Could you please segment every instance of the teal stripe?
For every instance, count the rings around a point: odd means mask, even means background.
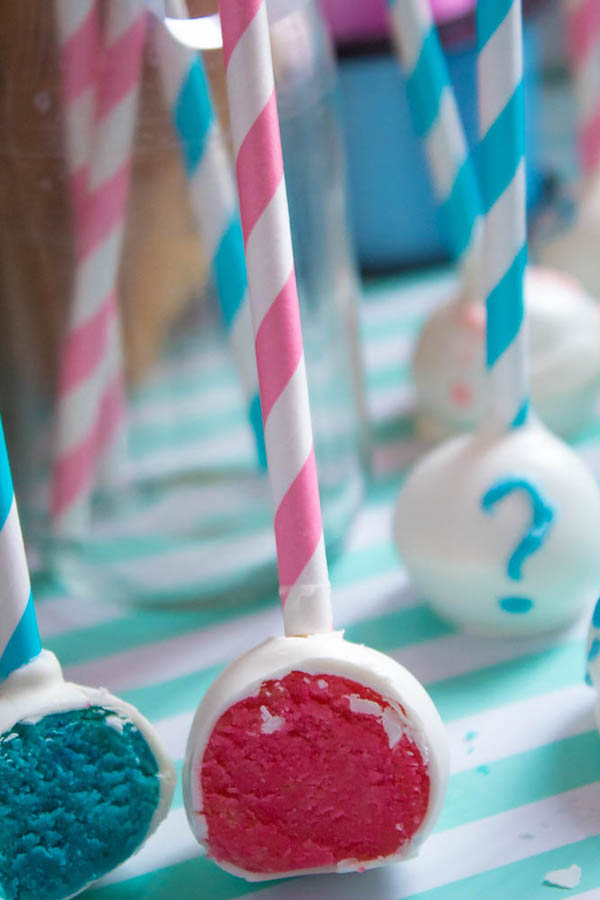
[[[484,47],[508,14],[515,0],[481,0],[477,5],[477,32],[478,48],[480,51]]]
[[[492,368],[501,356],[515,339],[523,322],[524,311],[523,290],[523,282],[527,258],[527,247],[525,244],[518,253],[511,266],[497,285],[493,288],[486,301],[487,311],[486,347],[487,364],[488,368]]]
[[[528,397],[523,403],[521,407],[517,413],[512,423],[511,427],[515,428],[520,427],[526,423],[528,418],[529,411],[530,405],[530,401]]]
[[[188,176],[193,174],[204,152],[209,133],[215,121],[209,89],[203,66],[198,57],[189,70],[180,90],[173,112],[174,124],[180,140],[184,163]]]
[[[265,443],[260,396],[257,392],[250,402],[249,413],[249,417],[251,426],[255,435],[257,455],[261,468],[266,469],[267,465],[266,447]]]
[[[230,327],[243,301],[247,288],[247,280],[243,239],[239,217],[235,214],[222,236],[213,261],[213,268],[218,296],[226,325]],[[248,335],[249,342],[252,337]]]
[[[482,199],[484,211],[488,213],[511,182],[525,153],[524,104],[524,93],[523,82],[521,79],[507,104],[481,141],[479,147],[480,161],[482,177],[481,181]]]
[[[470,244],[475,224],[481,213],[481,203],[479,190],[471,157],[467,156],[457,173],[456,178],[449,195],[440,205],[440,214],[447,238],[456,258],[460,258]]]
[[[0,421],[0,529],[3,528],[11,508],[14,494],[13,485],[7,451],[3,428],[1,420]]]
[[[21,618],[0,658],[0,680],[4,679],[21,666],[27,663],[41,652],[41,645],[32,594],[30,594],[26,607]]]
[[[413,71],[407,79],[406,84],[407,95],[416,131],[422,138],[430,130],[438,114],[442,92],[448,83],[447,69],[435,27],[433,24],[428,33],[424,38],[421,50]]]

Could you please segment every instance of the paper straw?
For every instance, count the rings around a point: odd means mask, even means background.
[[[489,422],[502,428],[517,427],[527,422],[529,399],[526,359],[523,284],[527,257],[525,201],[524,101],[522,67],[522,24],[520,0],[487,0],[477,5],[479,108],[482,174],[482,196],[485,214],[483,283],[487,310],[486,346],[487,366],[490,376],[490,395]]]
[[[406,78],[407,95],[416,131],[423,142],[430,172],[448,242],[455,259],[471,266],[479,262],[481,251],[481,200],[478,182],[451,84],[444,54],[430,9],[429,0],[388,0],[390,19],[394,43]]]
[[[265,0],[221,0],[220,7],[228,94],[245,249],[269,475],[275,511],[274,523],[280,586],[286,635],[296,635],[326,632],[332,628],[330,590],[324,542],[292,248]]]
[[[577,102],[577,131],[581,169],[584,176],[594,175],[600,168],[600,0],[565,0],[568,40],[573,81]]]
[[[244,248],[231,163],[215,113],[208,81],[201,58],[174,38],[165,25],[159,25],[156,31],[156,48],[166,100],[172,115],[173,125],[180,141],[185,169],[190,182],[191,203],[197,226],[205,242],[224,322],[229,333],[235,359],[248,403],[250,421],[255,434],[257,450],[261,465],[266,466],[262,419],[248,295]],[[167,16],[184,19],[187,15],[185,3],[173,0],[166,7]]]
[[[92,145],[82,212],[77,216],[76,265],[74,292],[62,355],[57,412],[57,446],[53,480],[52,511],[57,530],[68,534],[81,532],[89,515],[90,494],[103,457],[118,439],[124,408],[121,346],[117,291],[117,279],[122,246],[139,88],[139,78],[146,23],[146,9],[136,0],[112,0],[108,11],[102,67],[97,88]]]
[[[0,420],[0,570],[2,574],[0,580],[0,680],[4,680],[14,671],[31,660],[41,651],[41,647],[22,535],[20,526],[3,429]]]
[[[88,167],[91,153],[96,92],[96,83],[101,65],[101,35],[96,0],[57,0],[55,6],[60,48],[62,89],[66,144],[66,161],[68,166],[75,228],[75,236],[78,241],[83,232],[84,205],[87,192]]]

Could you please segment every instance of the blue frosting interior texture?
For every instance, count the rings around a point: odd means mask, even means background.
[[[118,718],[113,711],[95,706],[47,716],[33,724],[18,724],[0,739],[0,896],[8,900],[59,900],[75,893],[128,858],[143,841],[159,802],[160,786],[157,760],[142,734],[128,721]]]

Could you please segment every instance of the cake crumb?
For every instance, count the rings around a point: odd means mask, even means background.
[[[545,875],[543,882],[545,885],[568,889],[572,889],[578,886],[580,882],[582,872],[580,867],[573,863],[569,868],[556,870],[550,872]]]

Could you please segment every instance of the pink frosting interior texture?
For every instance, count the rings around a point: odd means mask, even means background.
[[[413,837],[423,820],[429,803],[430,783],[426,759],[411,735],[401,708],[393,706],[376,692],[349,679],[330,675],[310,675],[295,671],[280,680],[264,682],[258,693],[231,706],[218,720],[194,777],[201,779],[204,815],[207,822],[211,856],[254,873],[277,873],[333,865],[346,860],[365,862],[395,853]]]

